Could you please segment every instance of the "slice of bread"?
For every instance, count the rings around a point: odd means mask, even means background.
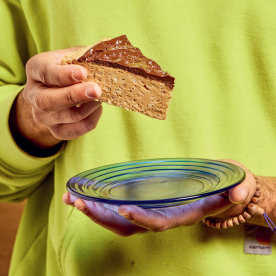
[[[70,55],[65,57],[63,61],[64,64],[78,64],[86,68],[88,72],[88,76],[87,81],[93,81],[100,85],[103,92],[100,101],[144,114],[153,118],[162,119],[166,119],[168,104],[171,97],[171,92],[174,86],[174,78],[162,70],[158,64],[152,60],[145,57],[138,48],[133,47],[125,35],[124,35],[113,39],[100,41],[96,44],[81,48]]]

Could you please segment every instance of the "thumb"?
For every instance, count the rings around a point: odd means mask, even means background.
[[[222,161],[230,163],[231,163],[242,168],[245,171],[246,175],[245,179],[238,185],[229,190],[229,200],[234,204],[248,204],[253,196],[255,192],[256,188],[256,181],[254,175],[242,164],[234,160],[226,159],[220,160]]]
[[[229,191],[229,200],[234,204],[247,203],[247,199],[249,198],[249,186],[242,183],[241,184],[233,188]]]

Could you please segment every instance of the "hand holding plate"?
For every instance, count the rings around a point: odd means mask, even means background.
[[[148,231],[159,232],[181,226],[189,226],[194,224],[207,217],[225,218],[236,215],[241,213],[250,201],[255,191],[256,187],[254,176],[242,165],[236,161],[228,160],[227,161],[243,168],[246,173],[246,178],[238,185],[225,192],[206,197],[188,204],[170,207],[144,209],[135,205],[122,205],[118,208],[112,210],[109,205],[103,203],[84,200],[76,197],[67,192],[63,197],[63,201],[67,204],[74,206],[81,211],[93,221],[107,229],[121,236],[127,236]]]

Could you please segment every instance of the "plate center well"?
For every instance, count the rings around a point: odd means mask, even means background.
[[[183,177],[183,175],[174,175],[170,174],[165,176],[163,175],[145,176],[137,178],[124,180],[119,182],[118,184],[114,183],[110,186],[108,190],[104,190],[101,192],[110,198],[114,199],[127,200],[156,200],[173,198],[190,196],[196,194],[209,191],[208,190],[212,187],[217,184],[217,180],[213,179],[211,180],[203,176],[190,174]]]

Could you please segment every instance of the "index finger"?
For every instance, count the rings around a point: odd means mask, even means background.
[[[145,229],[133,224],[127,220],[118,215],[116,211],[110,209],[110,207],[105,207],[104,204],[93,202],[85,201],[79,198],[77,198],[67,192],[64,194],[63,199],[64,203],[74,206],[88,217],[93,221],[99,225],[121,236],[128,236],[137,233],[141,233],[147,231]]]
[[[25,95],[25,99],[38,109],[42,111],[50,111],[63,110],[70,107],[87,102],[100,98],[101,94],[101,89],[96,83],[92,82],[86,82],[84,83],[76,84],[71,86],[59,88],[46,88],[40,85],[35,89],[29,92]]]
[[[60,87],[72,85],[84,81],[87,77],[87,72],[85,68],[79,65],[73,64],[67,64],[63,65],[61,62],[64,56],[68,51],[64,50],[62,51],[57,51],[41,53],[35,56],[28,61],[26,65],[26,69],[28,77],[35,81],[40,82],[47,86],[56,86]]]

